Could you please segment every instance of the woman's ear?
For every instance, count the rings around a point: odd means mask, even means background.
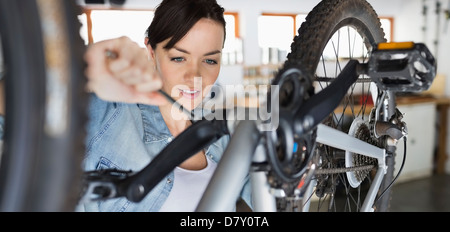
[[[147,36],[145,39],[145,45],[147,49],[148,53],[148,57],[149,55],[148,59],[151,60],[151,59],[154,60],[155,58],[155,56],[154,51],[152,47],[148,42],[149,40]]]

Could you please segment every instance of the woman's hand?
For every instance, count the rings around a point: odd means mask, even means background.
[[[120,37],[120,38],[102,41],[89,46],[84,57],[87,63],[86,75],[88,79],[87,87],[89,91],[93,91],[100,98],[107,101],[130,103],[140,103],[154,105],[161,105],[167,103],[164,97],[157,92],[162,86],[162,82],[155,68],[155,63],[148,54],[148,51],[126,37]],[[107,56],[108,52],[114,54],[114,58]]]

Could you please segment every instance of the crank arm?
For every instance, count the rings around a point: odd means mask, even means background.
[[[295,130],[296,134],[301,134],[316,127],[318,125],[330,114],[331,114],[345,96],[352,85],[354,84],[365,67],[356,60],[350,60],[335,80],[326,88],[314,95],[303,104],[296,112],[294,117],[295,119]]]
[[[103,200],[121,197],[125,197],[132,202],[139,202],[165,177],[177,166],[192,156],[216,141],[224,135],[228,134],[226,120],[202,120],[195,123],[184,131],[179,135],[159,153],[157,157],[151,161],[148,165],[138,172],[111,170],[98,170],[85,173],[84,184],[84,195],[81,200],[85,202]]]

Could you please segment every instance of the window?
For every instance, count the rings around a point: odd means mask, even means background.
[[[384,30],[385,34],[385,38],[386,38],[388,42],[393,41],[393,24],[394,18],[392,17],[379,17],[380,19],[381,25]],[[298,30],[303,22],[306,21],[307,14],[298,14],[296,17],[296,24],[297,26],[296,31],[297,36],[298,34]]]
[[[290,50],[290,46],[295,35],[298,35],[298,30],[306,19],[307,15],[303,13],[299,14],[284,14],[264,13],[258,18],[259,44],[262,50],[262,64],[278,64],[284,62],[287,54]],[[380,17],[380,20],[385,33],[385,36],[388,41],[392,41],[393,27],[393,18],[387,17]],[[349,32],[349,34],[353,39],[355,31]],[[351,37],[346,37],[342,36],[343,40]],[[341,42],[345,45],[349,43]],[[323,52],[327,55],[327,50]],[[332,51],[329,56],[333,56]]]
[[[82,26],[80,33],[86,44],[93,43],[104,40],[123,36],[127,36],[141,46],[145,47],[144,41],[145,37],[145,33],[154,16],[154,11],[150,10],[123,10],[102,9],[98,10],[87,10],[82,15],[78,16]],[[243,49],[242,41],[239,37],[239,19],[237,13],[227,12],[225,14],[225,19],[227,24],[226,29],[227,36],[224,47],[222,64],[235,64],[243,62]]]
[[[298,29],[300,28],[302,23],[306,21],[307,14],[299,14],[297,15],[296,16],[296,35],[298,35]]]
[[[141,46],[145,47],[144,41],[145,37],[145,33],[154,16],[154,12],[150,10],[90,10],[85,12],[81,17],[81,21],[83,25],[82,31],[82,35],[86,42],[87,43],[93,43],[104,40],[123,36],[127,36]]]
[[[258,17],[258,35],[259,45],[262,50],[262,64],[278,64],[283,62],[287,54],[290,50],[290,46],[295,35],[296,22],[295,19],[296,15],[280,14],[268,14],[266,13]]]
[[[85,41],[85,45],[88,45],[90,40],[89,39],[88,25],[87,18],[87,13],[84,13],[80,15],[79,14],[78,18],[81,24],[80,32],[81,38]]]
[[[243,63],[243,45],[242,41],[240,37],[239,28],[239,18],[237,13],[227,12],[225,14],[226,28],[226,32],[227,36],[224,47],[223,51],[222,60],[222,64],[228,65],[239,64]]]
[[[393,36],[393,23],[394,19],[391,17],[380,17],[380,21],[384,30],[385,34],[385,38],[386,38],[388,42],[394,41]]]

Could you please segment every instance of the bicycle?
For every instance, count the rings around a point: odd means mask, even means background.
[[[102,170],[85,172],[83,176],[82,200],[94,201],[125,196],[128,200],[138,202],[165,176],[181,162],[224,135],[231,135],[231,140],[196,211],[231,211],[240,190],[237,183],[250,172],[254,197],[254,211],[388,211],[391,187],[396,178],[394,174],[396,145],[402,139],[406,142],[407,129],[395,104],[395,92],[422,91],[430,87],[435,75],[436,62],[424,44],[406,43],[386,43],[376,12],[365,0],[322,0],[309,14],[291,45],[291,52],[273,80],[272,85],[279,86],[280,91],[268,92],[266,100],[270,103],[279,103],[279,109],[271,108],[271,113],[278,113],[279,123],[276,130],[261,130],[260,125],[266,122],[259,120],[250,120],[251,109],[240,111],[248,120],[230,120],[231,115],[239,119],[238,110],[215,110],[213,119],[223,116],[229,120],[199,120],[175,139],[147,166],[140,171]],[[354,43],[362,43],[358,50],[355,45],[346,47],[349,52],[342,57],[338,50],[341,32]],[[334,75],[330,75],[330,70],[319,71],[319,67],[326,68],[330,62],[333,66]],[[328,60],[327,51],[331,51],[334,60]],[[177,148],[181,146],[185,149],[181,154]],[[172,159],[164,158],[169,153]],[[156,173],[154,166],[159,166]],[[361,95],[360,99],[353,95]]]

